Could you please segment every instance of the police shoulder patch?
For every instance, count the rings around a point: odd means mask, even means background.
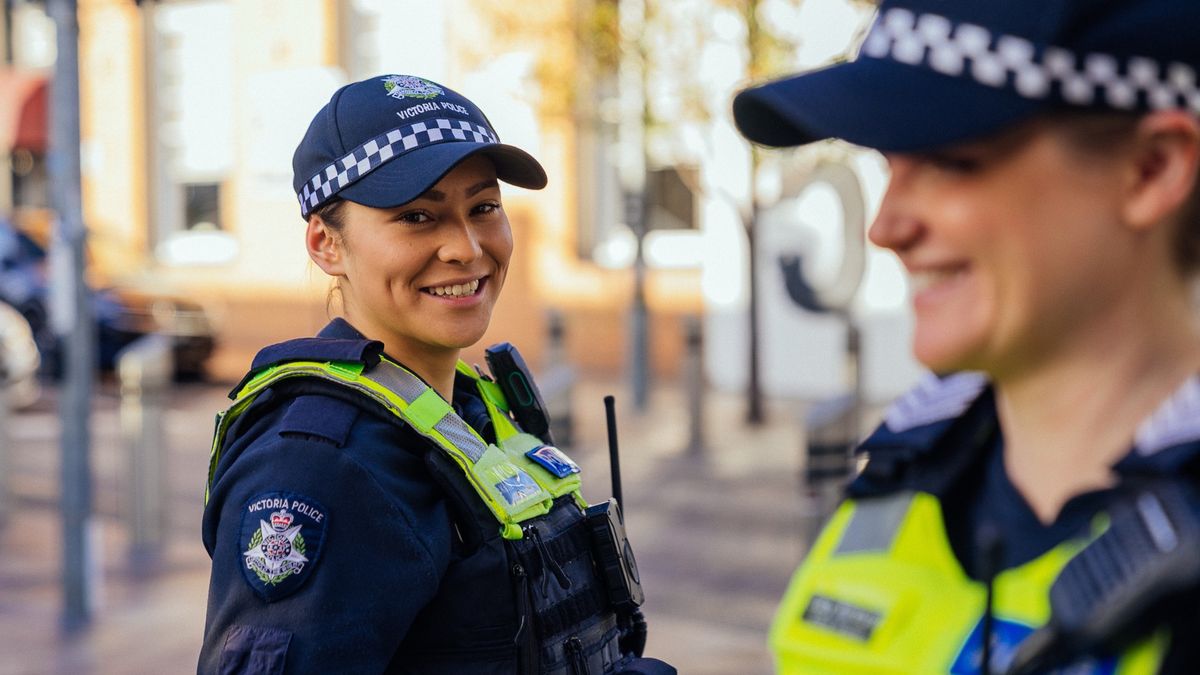
[[[257,495],[249,500],[244,508],[242,525],[239,531],[239,548],[245,579],[258,594],[269,602],[278,600],[296,591],[310,576],[321,551],[328,522],[328,513],[319,503],[305,496],[287,492],[271,492]]]

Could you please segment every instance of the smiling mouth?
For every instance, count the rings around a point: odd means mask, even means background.
[[[465,283],[441,286],[433,286],[422,288],[423,292],[439,297],[454,298],[463,298],[475,295],[479,290],[482,284],[483,278],[470,281]]]
[[[949,268],[929,269],[918,272],[911,272],[909,276],[912,293],[917,294],[944,283],[958,279],[967,273],[967,266],[963,265]]]

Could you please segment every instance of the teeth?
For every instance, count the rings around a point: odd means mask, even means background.
[[[447,286],[431,287],[428,289],[432,294],[445,297],[467,297],[475,294],[479,286],[479,280],[477,279],[465,284],[458,284]]]
[[[947,281],[962,274],[962,269],[926,271],[909,274],[911,289],[913,293],[918,293],[942,282]]]

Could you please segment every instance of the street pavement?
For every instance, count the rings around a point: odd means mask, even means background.
[[[594,503],[610,496],[603,395],[617,394],[626,519],[646,592],[645,612],[651,630],[647,653],[671,662],[684,674],[753,675],[772,672],[765,635],[778,600],[819,518],[818,508],[801,492],[802,406],[794,402],[769,402],[767,424],[751,428],[743,423],[745,405],[734,395],[710,393],[705,401],[704,448],[689,448],[688,404],[681,386],[656,386],[646,411],[636,414],[618,382],[581,381],[570,399],[576,440],[570,451],[585,471],[585,496]],[[13,413],[6,427],[10,497],[0,519],[0,675],[193,673],[203,629],[209,561],[200,541],[201,501],[214,412],[224,407],[227,384],[184,384],[171,389],[164,414],[167,529],[161,544],[145,555],[132,556],[128,523],[129,466],[120,428],[118,390],[113,382],[98,385],[91,418],[94,507],[92,577],[96,580],[93,616],[84,628],[67,628],[62,621],[62,541],[59,507],[59,416],[55,390],[49,389],[33,407]]]

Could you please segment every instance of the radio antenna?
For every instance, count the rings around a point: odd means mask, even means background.
[[[607,430],[610,461],[610,470],[613,496],[624,510],[624,503],[622,497],[619,458],[615,409],[615,399],[613,395],[608,395],[603,398],[606,411]]]

